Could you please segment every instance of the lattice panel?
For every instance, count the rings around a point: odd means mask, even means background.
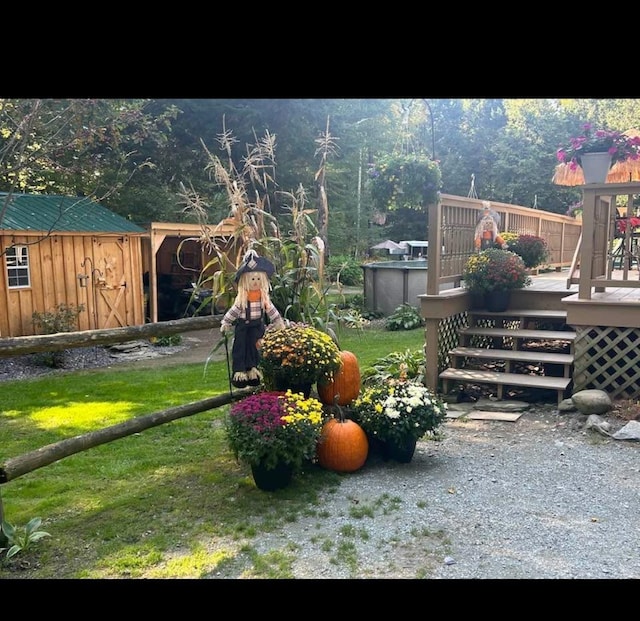
[[[495,338],[476,335],[469,338],[469,347],[488,348],[512,349],[514,346],[513,338],[508,337]],[[475,325],[478,327],[495,328],[497,327],[502,328],[515,329],[519,328],[519,320],[515,319],[496,319],[489,317],[478,317]]]
[[[574,391],[586,389],[599,389],[605,391],[612,398],[627,398],[632,399],[640,397],[640,377],[638,373],[640,362],[640,354],[638,350],[640,343],[640,329],[634,328],[591,326],[593,327],[576,327],[574,371]]]
[[[459,345],[459,329],[469,326],[468,314],[464,312],[459,314],[442,319],[439,324],[438,357],[438,373],[451,366],[451,361],[448,354],[449,351]],[[498,347],[509,349],[513,347],[513,340],[510,336],[495,340],[500,340],[502,344],[494,343],[494,339],[479,336],[475,336],[470,339],[470,346],[485,348]],[[478,318],[476,325],[480,327],[493,327],[504,325],[501,319],[498,324],[493,318]],[[504,327],[515,329],[519,327],[519,322],[516,320],[505,320]]]
[[[449,367],[451,363],[449,357],[448,352],[459,344],[459,337],[458,330],[468,325],[467,316],[466,311],[443,319],[439,322],[438,331],[438,373]]]

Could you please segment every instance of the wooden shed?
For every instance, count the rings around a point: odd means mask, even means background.
[[[223,220],[215,225],[206,225],[183,223],[152,222],[149,226],[147,238],[143,239],[143,266],[148,293],[147,321],[155,322],[183,318],[192,290],[192,283],[197,282],[200,274],[206,276],[217,270],[224,269],[218,262],[215,254],[207,252],[208,244],[203,242],[203,236],[215,238],[216,246],[227,255],[233,264],[240,250],[236,245],[236,235],[238,224],[233,218]],[[214,308],[212,312],[225,312],[225,305],[218,308]]]
[[[143,278],[142,238],[149,236],[145,229],[107,209],[90,198],[53,195],[19,194],[0,193],[0,255],[4,273],[0,281],[0,337],[15,337],[37,334],[33,321],[33,313],[55,312],[60,305],[85,309],[78,315],[78,330],[113,328],[143,324],[145,320]]]

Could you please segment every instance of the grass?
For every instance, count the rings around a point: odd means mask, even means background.
[[[341,476],[311,464],[285,489],[272,494],[256,490],[248,466],[237,462],[227,448],[221,423],[226,407],[193,415],[78,453],[26,474],[0,486],[5,520],[18,527],[35,517],[43,518],[42,528],[52,535],[7,561],[0,561],[0,578],[202,578],[211,573],[241,577],[290,578],[295,548],[259,555],[255,545],[257,536],[276,530],[282,521],[294,521],[301,515],[315,515],[324,520],[320,496],[338,488]],[[229,392],[226,362],[207,364],[192,364],[143,369],[108,368],[66,373],[0,384],[0,463],[49,444],[143,415]],[[371,328],[363,332],[346,329],[339,334],[341,348],[354,352],[363,368],[394,351],[421,348],[424,337],[423,330],[390,332]],[[336,557],[352,567],[352,551],[347,547],[336,552]]]

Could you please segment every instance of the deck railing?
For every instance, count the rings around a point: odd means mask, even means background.
[[[578,299],[591,299],[593,290],[600,293],[610,287],[640,288],[637,272],[630,273],[631,264],[638,261],[637,250],[637,238],[631,226],[627,226],[618,246],[613,244],[616,238],[616,216],[627,218],[635,215],[633,196],[640,194],[640,182],[592,184],[583,186],[583,230],[574,259],[571,264],[568,282],[579,286]],[[621,271],[616,278],[611,278],[618,252],[622,256]]]
[[[437,295],[444,283],[454,283],[454,287],[459,287],[463,270],[469,257],[475,252],[474,243],[475,228],[486,204],[500,216],[500,231],[539,236],[546,240],[549,250],[549,257],[547,265],[558,269],[571,266],[578,245],[582,228],[582,222],[571,217],[540,210],[510,204],[442,194],[440,203],[429,206],[428,222],[429,238],[427,295]]]

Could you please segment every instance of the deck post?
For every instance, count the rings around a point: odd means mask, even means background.
[[[438,336],[440,319],[436,318],[425,318],[425,343],[424,347],[425,363],[425,385],[434,393],[438,393],[439,370],[438,366],[439,352]]]

